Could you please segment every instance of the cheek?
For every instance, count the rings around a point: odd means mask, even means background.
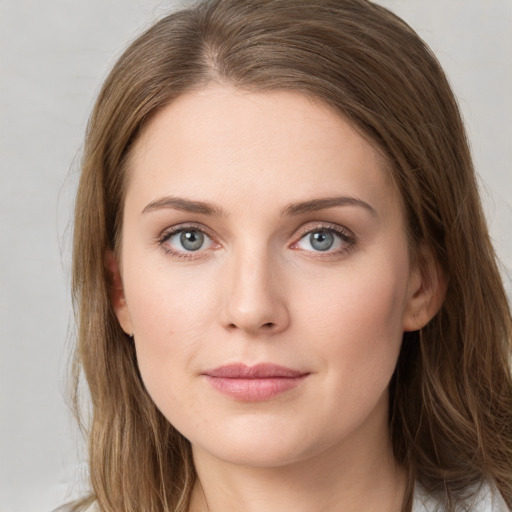
[[[358,379],[364,373],[368,379],[372,376],[385,376],[393,371],[401,344],[403,319],[406,300],[407,280],[404,271],[408,267],[406,258],[401,266],[399,262],[381,262],[373,271],[371,266],[366,265],[364,270],[353,268],[339,273],[337,277],[319,287],[317,295],[303,294],[302,311],[298,316],[303,319],[302,328],[311,334],[306,338],[318,339],[318,348],[324,352],[323,357],[334,360],[343,367],[342,375],[348,375]]]
[[[181,385],[186,373],[194,370],[194,364],[198,350],[216,317],[214,292],[215,286],[211,278],[192,267],[184,268],[177,272],[171,271],[165,264],[149,266],[130,273],[131,279],[126,282],[125,291],[134,328],[137,357],[141,374],[148,391],[159,406],[160,397],[166,396],[169,400]]]
[[[125,284],[126,295],[135,331],[143,338],[157,347],[162,342],[160,349],[165,350],[170,344],[168,340],[178,334],[185,339],[192,339],[211,322],[215,303],[215,284],[210,273],[198,268],[186,267],[177,271],[164,263],[139,269],[131,273],[132,279]]]
[[[190,385],[190,376],[194,373],[198,347],[209,322],[208,315],[200,309],[197,299],[179,292],[172,286],[163,286],[158,291],[154,289],[138,296],[137,303],[134,308],[135,344],[138,365],[145,388],[158,408],[176,428],[195,422],[200,416],[201,411],[195,405],[201,403],[194,387]]]

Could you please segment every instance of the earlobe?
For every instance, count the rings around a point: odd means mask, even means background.
[[[447,281],[445,276],[431,249],[427,247],[421,247],[419,255],[411,271],[409,282],[409,290],[408,301],[404,316],[403,331],[417,331],[424,327],[437,313],[440,309],[445,298],[447,286]]]
[[[110,300],[117,318],[122,328],[128,335],[132,335],[133,331],[133,327],[126,300],[123,287],[119,265],[115,256],[112,251],[108,251],[105,255],[105,265],[108,273],[109,279],[108,283],[109,289]]]

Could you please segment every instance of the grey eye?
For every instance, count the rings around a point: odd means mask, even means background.
[[[317,231],[309,234],[309,241],[312,248],[318,251],[326,251],[332,248],[335,242],[335,238],[332,232],[326,231]]]
[[[201,232],[197,230],[184,230],[179,235],[179,239],[182,247],[187,251],[196,251],[202,248],[205,241],[205,235]]]

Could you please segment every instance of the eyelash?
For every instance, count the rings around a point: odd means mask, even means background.
[[[185,259],[199,259],[201,256],[201,250],[195,251],[179,251],[172,249],[169,245],[165,245],[171,238],[173,236],[180,233],[188,231],[196,231],[201,233],[206,236],[215,244],[214,237],[206,230],[202,226],[193,224],[186,224],[171,227],[165,230],[158,238],[158,243],[162,248],[166,254],[169,254],[176,258]]]
[[[357,243],[357,239],[353,232],[340,226],[331,224],[320,223],[314,226],[310,225],[301,229],[294,237],[295,241],[288,246],[295,250],[301,250],[300,248],[296,247],[305,237],[316,232],[324,232],[331,233],[343,243],[343,249],[334,251],[312,251],[302,250],[304,253],[311,253],[309,257],[324,259],[344,255],[353,249]],[[201,258],[203,250],[193,251],[180,251],[172,249],[167,243],[173,235],[188,231],[196,231],[201,233],[210,239],[212,244],[220,246],[212,235],[204,227],[194,224],[185,224],[171,227],[167,229],[159,236],[157,241],[167,255],[169,254],[176,258],[189,260]]]
[[[297,234],[297,241],[293,242],[290,246],[292,248],[297,245],[307,236],[317,232],[326,232],[332,234],[342,242],[344,248],[333,251],[328,250],[324,252],[320,251],[309,251],[303,250],[304,253],[309,253],[308,256],[317,259],[326,259],[344,255],[351,251],[356,246],[357,240],[356,235],[351,231],[346,228],[337,225],[322,223],[313,226],[309,225],[301,229]],[[301,250],[298,247],[297,250]]]

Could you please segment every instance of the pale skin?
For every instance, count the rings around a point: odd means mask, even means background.
[[[418,330],[431,319],[442,303],[442,280],[428,249],[420,249],[426,266],[417,265],[408,246],[400,196],[378,151],[341,117],[318,102],[292,92],[252,93],[214,84],[183,96],[159,112],[136,142],[130,157],[119,264],[107,254],[114,276],[113,303],[121,325],[134,338],[140,370],[148,392],[164,415],[191,443],[198,478],[189,510],[196,512],[400,511],[405,489],[405,474],[393,458],[388,425],[388,385],[396,363],[404,331]],[[270,396],[230,396],[212,385],[209,370],[233,363],[281,365],[301,374],[296,386]]]

